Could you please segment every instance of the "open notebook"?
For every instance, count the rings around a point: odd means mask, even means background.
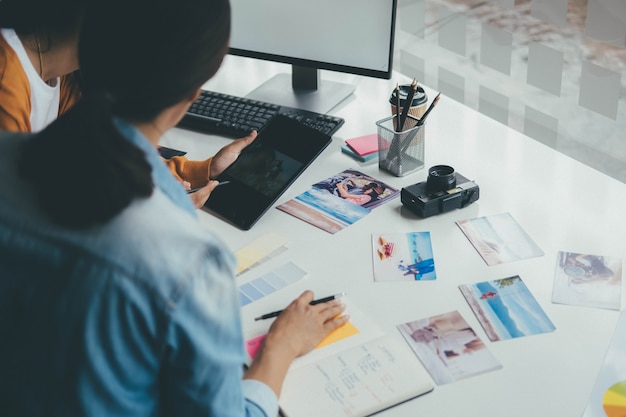
[[[377,325],[345,297],[346,313],[350,315],[350,321],[324,339],[316,349],[293,362],[287,374],[279,401],[282,417],[310,417],[331,416],[360,417],[367,416],[432,391],[433,387],[431,378],[419,360],[400,335],[396,338],[384,334]],[[246,348],[250,355],[254,356],[272,320],[258,322],[244,324],[244,332],[248,337]]]
[[[368,416],[434,390],[430,377],[407,345],[400,340],[384,336],[295,369],[290,370],[285,381],[279,402],[282,415],[288,417],[349,416],[354,417]]]

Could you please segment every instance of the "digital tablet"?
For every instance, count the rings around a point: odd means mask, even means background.
[[[223,185],[218,186],[212,193],[204,207],[222,219],[244,230],[250,229],[296,179],[331,142],[331,137],[282,115],[276,115],[259,134],[253,143],[243,150],[236,161],[217,178]]]

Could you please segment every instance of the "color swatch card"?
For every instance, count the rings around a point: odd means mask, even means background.
[[[552,301],[556,303],[614,310],[620,310],[622,294],[622,264],[621,259],[616,257],[592,255],[560,251],[557,256],[557,260]]]
[[[502,367],[486,346],[457,310],[447,313],[398,325],[399,330],[437,384],[442,385],[490,371],[496,370]]]
[[[483,259],[489,266],[533,257],[543,256],[543,251],[521,227],[509,213],[501,214],[458,221],[456,223]]]
[[[592,390],[588,404],[582,417],[622,417],[626,416],[626,311],[622,311],[620,315],[605,357],[600,369],[598,376]]]
[[[554,331],[555,327],[519,276],[472,284],[459,285],[459,288],[490,340],[497,341]]]
[[[268,295],[278,290],[296,282],[305,277],[307,273],[291,262],[290,262],[267,274],[239,286],[240,304],[242,307],[252,302]]]
[[[250,269],[268,259],[279,254],[286,250],[287,239],[284,237],[274,233],[269,233],[256,239],[239,250],[235,254],[238,262],[237,275],[238,275]]]
[[[374,281],[405,281],[436,280],[436,274],[430,235],[430,232],[410,232],[408,233],[394,233],[372,234],[372,252],[374,277]]]

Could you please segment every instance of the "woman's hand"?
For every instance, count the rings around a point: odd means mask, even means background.
[[[271,326],[263,347],[245,374],[244,379],[255,379],[266,384],[279,396],[285,376],[293,359],[310,351],[325,337],[335,329],[346,323],[350,317],[346,315],[340,316],[346,307],[338,300],[334,300],[310,306],[314,294],[310,291],[306,291],[295,300],[282,312]]]
[[[327,302],[314,305],[309,305],[313,298],[313,292],[306,291],[295,300],[282,312],[271,326],[265,342],[265,349],[275,349],[280,348],[284,354],[294,358],[302,355],[314,349],[329,333],[347,322],[350,316],[340,316],[345,309],[344,305],[337,299]]]
[[[193,192],[188,194],[193,204],[196,209],[203,207],[212,192],[219,184],[219,182],[215,180],[210,180],[206,185]],[[190,183],[184,180],[183,185],[186,190],[190,190]]]
[[[252,131],[246,136],[233,141],[219,150],[212,160],[210,167],[209,178],[215,178],[218,176],[235,161],[243,150],[245,148],[252,143],[257,136],[257,131]]]

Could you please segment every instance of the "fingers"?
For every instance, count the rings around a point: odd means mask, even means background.
[[[220,149],[214,157],[210,165],[209,178],[217,178],[222,172],[236,160],[241,152],[257,138],[257,131],[252,131],[247,136],[237,139]]]
[[[237,139],[230,143],[227,147],[230,152],[240,153],[243,149],[250,145],[256,138],[258,134],[257,131],[253,130],[247,135],[243,137]]]
[[[210,196],[212,192],[217,186],[219,182],[214,180],[210,180],[205,186],[200,188],[196,191],[188,195],[189,196],[196,209],[202,208]]]
[[[314,296],[313,292],[309,290],[305,290],[295,301],[298,303],[302,303],[303,305],[307,305],[312,301]]]
[[[253,142],[256,138],[258,134],[259,133],[255,130],[254,130],[244,137],[238,139],[234,142],[240,146],[241,146],[241,150],[242,150]]]

